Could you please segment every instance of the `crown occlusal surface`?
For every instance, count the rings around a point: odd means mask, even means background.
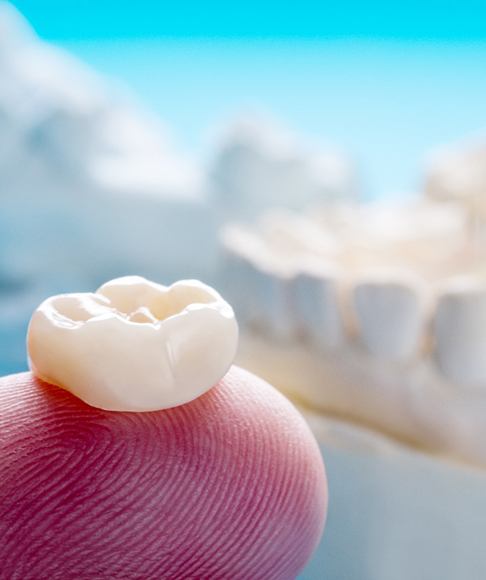
[[[131,276],[113,280],[103,285],[94,293],[65,294],[52,297],[43,302],[33,314],[28,331],[28,348],[30,364],[34,373],[44,380],[66,389],[92,406],[115,411],[148,411],[164,409],[184,404],[198,397],[215,385],[226,373],[234,359],[238,338],[238,326],[231,306],[212,288],[196,280],[181,281],[166,287],[136,276]]]

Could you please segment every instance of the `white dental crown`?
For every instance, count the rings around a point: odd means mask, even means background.
[[[225,374],[233,362],[238,342],[238,327],[231,306],[212,288],[196,280],[182,281],[166,287],[135,276],[129,276],[106,283],[94,293],[66,294],[52,297],[43,302],[33,314],[28,331],[28,349],[31,368],[38,377],[66,389],[92,406],[115,411],[148,411],[164,409],[184,404],[198,397],[216,384]]]

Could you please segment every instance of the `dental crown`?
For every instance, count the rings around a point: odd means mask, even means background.
[[[212,288],[196,280],[180,281],[168,287],[157,284],[136,275],[113,280],[103,285],[94,293],[81,293],[57,295],[45,300],[33,314],[28,331],[28,349],[30,366],[35,376],[69,391],[90,405],[111,411],[150,411],[170,408],[187,403],[205,393],[223,377],[231,365],[235,355],[238,341],[238,326],[231,306]]]

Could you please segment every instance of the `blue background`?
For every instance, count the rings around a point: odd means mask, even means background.
[[[31,21],[40,34],[50,39],[63,40],[83,39],[167,37],[178,38],[299,38],[377,38],[437,40],[482,40],[486,38],[484,23],[485,5],[483,1],[430,1],[410,0],[404,4],[384,1],[368,1],[314,2],[304,1],[289,3],[276,1],[216,2],[185,1],[171,2],[141,0],[134,2],[83,0],[72,1],[58,0],[21,0],[14,3]]]

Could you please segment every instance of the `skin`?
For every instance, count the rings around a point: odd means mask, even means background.
[[[327,505],[327,488],[324,469],[317,444],[301,416],[289,402],[270,385],[235,366],[215,387],[191,403],[168,410],[145,413],[109,412],[90,407],[67,392],[25,373],[0,378],[0,577],[25,579],[178,578],[294,579],[307,562],[322,535]]]

